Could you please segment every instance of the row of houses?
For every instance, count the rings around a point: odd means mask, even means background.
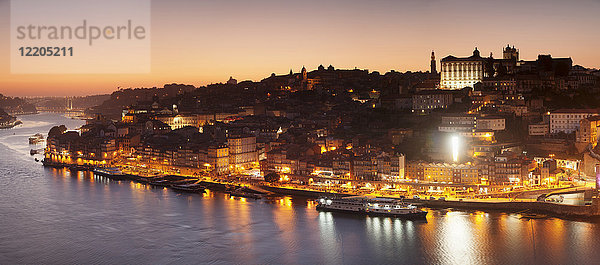
[[[302,176],[313,175],[339,179],[377,181],[375,180],[393,181],[397,181],[405,178],[405,156],[402,154],[388,154],[384,152],[358,155],[346,149],[329,151],[322,153],[321,148],[317,145],[304,145],[286,144],[267,152],[266,159],[261,162],[261,169],[264,174],[272,172],[282,174]]]
[[[524,156],[520,156],[511,152],[507,152],[490,158],[480,159],[463,164],[437,163],[432,163],[420,161],[412,161],[407,163],[406,168],[406,179],[425,181],[461,184],[481,184],[504,185],[508,184],[517,185],[540,185],[551,176],[556,175],[557,169],[557,160],[551,158],[545,159],[530,159]]]
[[[142,144],[137,150],[137,157],[141,162],[150,163],[156,163],[167,166],[187,167],[200,169],[217,174],[225,174],[258,166],[258,151],[256,147],[256,136],[242,136],[232,136],[228,138],[225,143],[220,143],[208,142],[200,144],[190,144],[178,145],[168,141],[166,144],[147,142]]]

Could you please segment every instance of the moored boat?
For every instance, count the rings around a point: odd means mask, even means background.
[[[126,179],[126,174],[122,172],[119,168],[109,167],[98,167],[93,169],[93,173],[97,175],[108,177],[108,178],[116,180],[121,180]]]
[[[171,181],[163,179],[159,179],[161,180],[151,181],[147,183],[152,186],[164,187],[168,187],[172,185]]]
[[[349,212],[351,213],[371,215],[382,216],[387,216],[412,219],[425,219],[428,212],[419,209],[413,205],[400,200],[388,198],[380,198],[365,196],[351,196],[353,197],[333,198],[324,197],[317,200],[316,210]]]
[[[203,185],[199,184],[181,184],[177,185],[172,185],[171,188],[178,191],[196,193],[203,193],[205,192],[205,188]]]
[[[36,134],[30,137],[29,138],[28,140],[30,145],[35,145],[41,142],[44,142],[45,140],[43,135],[39,133]]]
[[[78,165],[72,165],[68,167],[70,169],[68,170],[75,171],[83,171],[91,169],[88,167],[90,166]]]
[[[263,197],[259,194],[245,191],[241,189],[237,189],[229,192],[228,192],[230,196],[241,197],[249,198],[254,199],[260,199]]]

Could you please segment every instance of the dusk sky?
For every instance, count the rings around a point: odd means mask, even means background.
[[[10,34],[10,0],[0,0],[0,31],[3,37],[0,43],[0,93],[11,96],[82,95],[110,93],[118,87],[142,87],[162,86],[166,83],[183,83],[197,86],[226,81],[231,76],[239,80],[259,81],[272,73],[285,74],[291,69],[297,73],[304,64],[310,71],[322,63],[326,67],[331,64],[337,68],[361,68],[384,73],[390,70],[405,71],[428,71],[430,51],[434,49],[438,60],[446,55],[469,56],[476,45],[485,57],[491,52],[497,57],[501,57],[501,49],[509,43],[520,50],[520,58],[532,61],[539,54],[550,54],[555,57],[572,57],[575,64],[593,68],[600,68],[600,61],[598,25],[600,25],[600,0],[564,1],[543,0],[529,1],[416,0],[412,1],[374,0],[369,1],[341,0],[324,1],[238,0],[193,1],[189,0],[152,1],[151,73],[145,74],[11,74],[10,61]]]

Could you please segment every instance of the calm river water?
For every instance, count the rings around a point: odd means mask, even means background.
[[[179,194],[171,190],[152,188],[127,181],[115,182],[82,173],[71,175],[68,171],[44,168],[29,155],[28,137],[39,132],[46,134],[51,126],[61,124],[74,128],[81,125],[81,121],[69,119],[57,114],[38,114],[18,117],[24,122],[22,126],[0,132],[0,264],[199,264],[435,264],[600,264],[600,223],[552,218],[527,221],[514,214],[450,210],[430,210],[426,221],[411,221],[389,218],[356,216],[315,211],[313,203],[301,197],[282,197],[271,200],[230,199],[226,194],[214,192],[202,195]]]

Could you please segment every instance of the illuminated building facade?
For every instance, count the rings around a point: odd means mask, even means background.
[[[479,184],[480,182],[479,173],[480,175],[480,169],[476,166],[468,164],[459,164],[437,163],[412,162],[407,164],[407,169],[408,177],[412,179],[451,183],[474,184]]]
[[[240,136],[238,137],[231,137],[227,139],[227,144],[229,148],[229,164],[234,167],[238,167],[249,168],[253,166],[253,164],[258,163],[258,153],[256,147],[256,136]]]
[[[174,130],[189,126],[195,127],[199,128],[207,122],[205,119],[201,119],[201,115],[197,115],[193,114],[187,115],[180,114],[178,115],[161,115],[156,117],[156,119],[167,124],[171,127],[171,130]]]
[[[383,155],[376,158],[377,171],[377,175],[379,180],[390,181],[397,181],[405,178],[405,156],[402,154],[398,155]]]
[[[452,55],[446,57],[441,60],[441,74],[440,87],[443,89],[461,89],[465,87],[472,87],[477,83],[482,81],[484,76],[484,58],[481,57],[479,51],[476,47],[472,56],[462,58],[451,56]]]
[[[229,149],[227,145],[214,145],[209,147],[207,152],[208,164],[207,166],[209,170],[217,174],[221,174],[225,173],[229,171]]]
[[[598,142],[598,128],[600,125],[600,116],[594,116],[580,120],[580,125],[576,132],[576,142],[588,144],[592,144],[592,146],[596,146]]]

